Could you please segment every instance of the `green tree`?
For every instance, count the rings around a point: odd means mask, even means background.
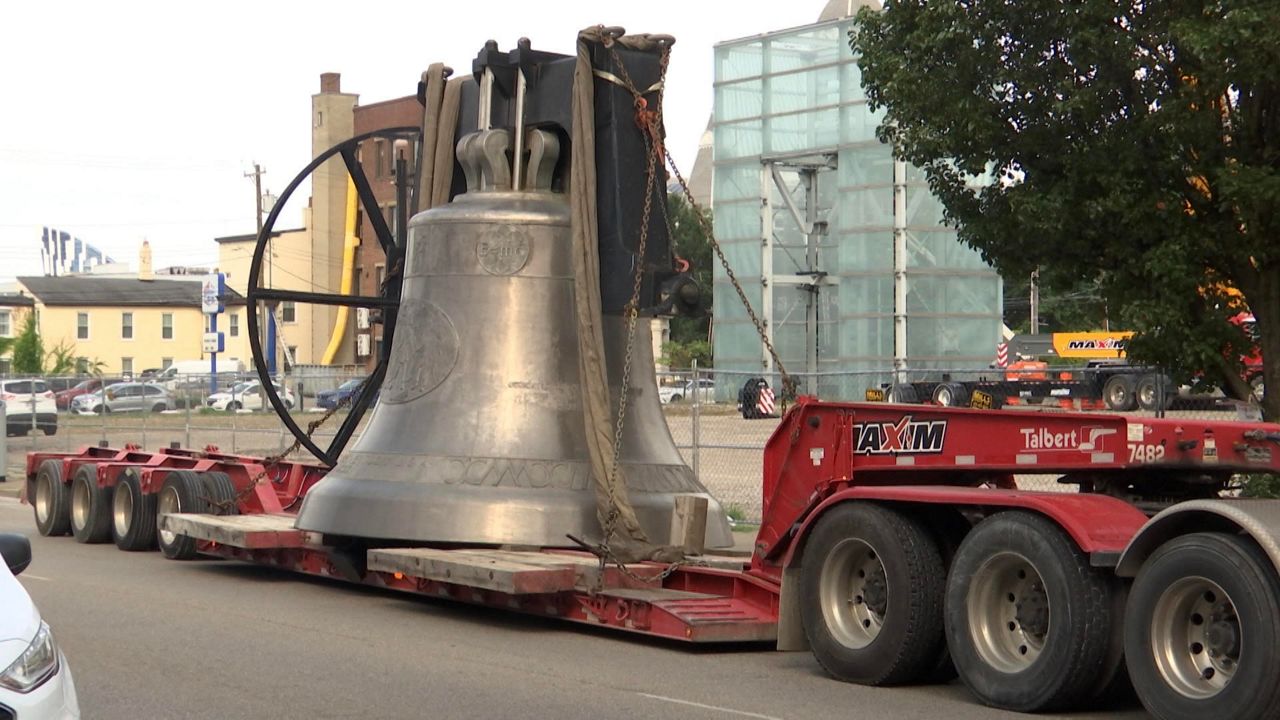
[[[1096,280],[1118,326],[1139,332],[1129,349],[1135,359],[1163,363],[1183,380],[1200,371],[1238,396],[1246,395],[1239,358],[1251,346],[1242,329],[1228,321],[1239,309],[1228,288],[1239,290],[1256,318],[1263,356],[1280,360],[1280,112],[1280,32],[1280,3],[1242,0],[1213,3],[1118,3],[1100,0],[1022,0],[1013,3],[982,0],[961,3],[889,0],[883,13],[862,9],[851,39],[871,106],[887,110],[879,133],[906,160],[922,168],[960,236],[1009,277],[1025,277],[1037,266],[1048,284],[1063,287]],[[1264,399],[1265,415],[1280,418],[1280,391]],[[1266,386],[1280,388],[1280,361],[1266,367]]]
[[[42,374],[44,367],[44,354],[43,343],[37,328],[35,313],[30,311],[26,316],[22,329],[13,344],[12,370],[16,374]]]
[[[710,324],[712,298],[713,264],[716,260],[713,254],[707,232],[712,227],[710,214],[703,210],[694,208],[682,195],[672,193],[667,196],[667,214],[671,224],[673,249],[676,255],[688,262],[691,273],[700,286],[705,314],[693,317],[678,316],[671,319],[671,340],[675,343],[688,343],[708,340]]]
[[[700,368],[707,368],[712,366],[712,351],[711,344],[703,339],[686,342],[667,342],[663,344],[661,362],[673,369],[686,369],[692,367],[692,361],[696,359]]]

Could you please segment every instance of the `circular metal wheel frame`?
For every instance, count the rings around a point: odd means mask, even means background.
[[[176,488],[170,485],[166,485],[162,488],[157,501],[157,517],[161,517],[166,514],[174,514],[183,512],[182,503]],[[172,545],[178,536],[172,531],[159,529],[159,536],[164,545]]]
[[[112,520],[116,534],[122,537],[128,534],[133,522],[134,504],[135,500],[130,486],[120,478],[113,492],[112,505]]]
[[[1024,670],[1034,663],[1043,649],[1049,625],[1049,603],[1043,580],[1030,562],[1019,553],[1003,552],[991,556],[976,573],[971,584],[966,602],[969,626],[975,649],[986,663],[1002,672],[1012,674]]]
[[[70,511],[72,528],[85,528],[91,520],[90,511],[91,500],[89,486],[85,483],[72,481],[72,494],[70,502]]]
[[[1211,698],[1221,692],[1231,680],[1238,666],[1244,640],[1232,600],[1218,584],[1205,577],[1185,577],[1167,588],[1156,603],[1151,620],[1151,641],[1156,667],[1168,685],[1184,696],[1195,699]]]
[[[373,138],[404,139],[416,144],[422,139],[419,129],[414,127],[397,127],[370,132],[351,138],[321,153],[295,177],[281,194],[267,218],[258,237],[251,263],[246,297],[248,332],[253,361],[265,395],[281,420],[300,444],[326,465],[333,467],[370,405],[384,377],[393,337],[400,292],[399,274],[392,271],[403,262],[405,248],[393,237],[358,159],[360,142]],[[283,301],[338,306],[374,308],[383,310],[383,346],[375,368],[350,404],[350,410],[327,447],[322,449],[293,419],[271,381],[262,344],[258,319],[259,302],[271,305]],[[262,286],[263,263],[278,216],[295,190],[323,164],[335,156],[340,156],[355,186],[361,210],[371,223],[378,241],[385,254],[388,279],[379,295],[364,296],[279,290]],[[409,214],[415,211],[418,203],[416,193],[410,192]]]
[[[857,538],[848,538],[834,547],[824,560],[819,583],[819,600],[828,630],[834,639],[849,648],[860,649],[869,646],[881,632],[886,615],[888,594],[886,572],[876,551],[867,543]]]
[[[54,490],[52,485],[54,481],[45,475],[41,475],[38,479],[36,484],[34,502],[34,509],[38,522],[46,523],[54,511],[54,502],[53,498]]]

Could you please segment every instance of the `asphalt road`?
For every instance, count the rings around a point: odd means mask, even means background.
[[[778,653],[761,646],[703,649],[643,640],[569,624],[308,578],[246,564],[212,560],[169,562],[155,553],[122,553],[111,545],[85,546],[68,539],[36,536],[29,507],[0,495],[0,532],[17,531],[32,537],[34,563],[20,578],[36,601],[72,664],[85,718],[542,718],[598,720],[605,718],[945,718],[953,720],[1026,717],[987,709],[975,704],[961,685],[874,689],[843,684],[826,678],[807,653]],[[1145,718],[1131,707],[1076,716]]]

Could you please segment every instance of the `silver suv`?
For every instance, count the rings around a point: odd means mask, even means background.
[[[175,405],[173,394],[165,388],[157,384],[128,382],[110,385],[99,391],[73,399],[71,408],[73,412],[84,414],[97,414],[105,411],[109,413],[143,411],[157,412],[174,409]]]

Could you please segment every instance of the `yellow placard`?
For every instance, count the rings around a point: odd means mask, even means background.
[[[978,409],[992,409],[995,407],[994,398],[991,394],[981,391],[976,390],[972,392],[970,399],[970,407]]]
[[[882,389],[867,389],[865,393],[865,399],[869,402],[885,402],[885,391]]]
[[[1054,349],[1058,356],[1064,358],[1120,358],[1125,356],[1125,348],[1129,339],[1135,333],[1127,331],[1123,332],[1094,332],[1054,333],[1052,337]]]

